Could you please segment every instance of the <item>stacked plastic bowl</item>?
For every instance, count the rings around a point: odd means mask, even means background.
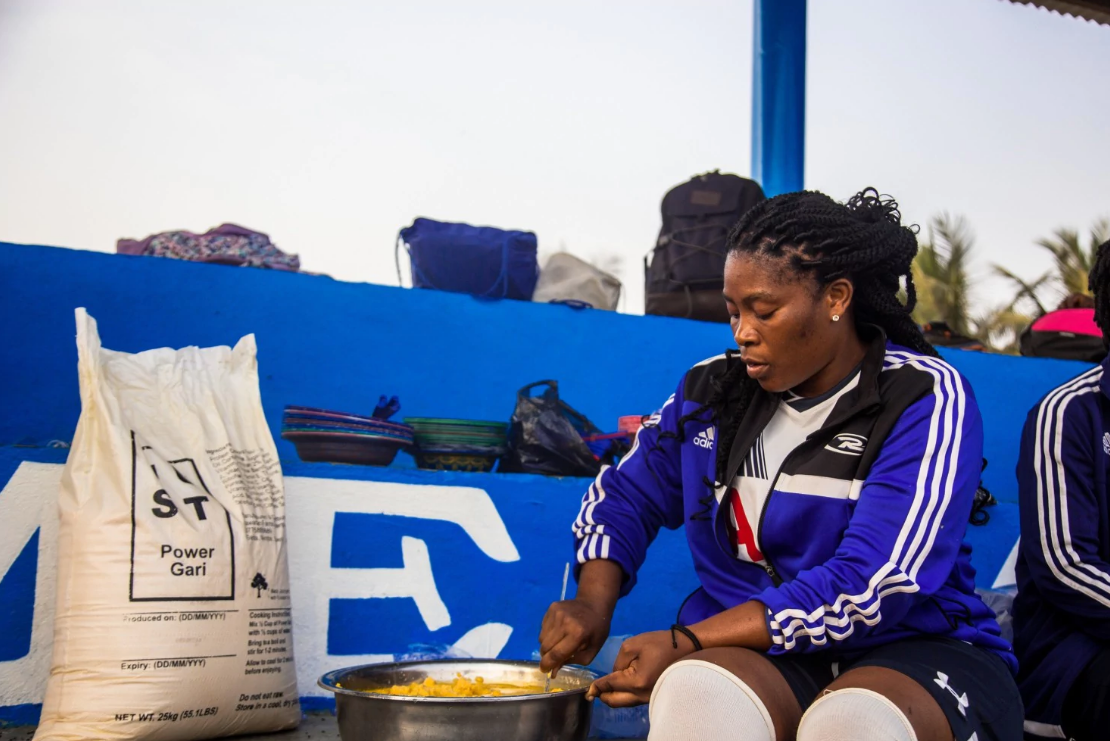
[[[418,467],[426,469],[477,472],[487,472],[492,470],[497,460],[507,451],[507,423],[499,422],[454,419],[422,418],[405,418],[405,422],[414,429],[416,447],[414,454]]]
[[[386,466],[391,464],[399,450],[413,447],[415,434],[412,426],[355,414],[301,406],[287,406],[284,413],[282,437],[295,445],[299,457],[304,461]]]

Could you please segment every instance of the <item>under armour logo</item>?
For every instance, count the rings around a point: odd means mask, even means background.
[[[969,701],[966,692],[961,695],[956,692],[948,683],[949,676],[943,672],[937,671],[937,678],[933,680],[938,686],[948,691],[957,701],[959,705],[959,710],[962,716],[966,717],[966,710],[969,706]]]
[[[1102,443],[1104,452],[1108,455],[1110,455],[1110,432],[1108,432],[1103,434]]]
[[[829,444],[825,446],[826,450],[847,455],[862,456],[867,442],[867,438],[861,435],[849,433],[842,433],[835,436]]]

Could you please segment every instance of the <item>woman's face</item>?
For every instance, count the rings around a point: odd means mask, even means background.
[[[848,333],[852,331],[850,317],[846,316],[852,293],[851,282],[842,279],[820,289],[812,275],[794,271],[787,258],[748,253],[733,253],[726,259],[723,292],[730,315],[731,327],[749,376],[757,381],[767,391],[777,393],[793,389],[804,396],[822,392],[807,393],[807,382],[819,375],[847,345]],[[840,321],[833,321],[833,315],[840,315]]]

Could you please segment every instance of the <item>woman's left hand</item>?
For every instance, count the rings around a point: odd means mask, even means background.
[[[677,635],[678,648],[674,647],[671,631],[655,631],[632,637],[623,643],[616,659],[613,673],[598,679],[591,686],[587,694],[588,699],[599,698],[610,707],[628,707],[648,703],[654,686],[666,668],[694,651],[692,643],[682,634]]]

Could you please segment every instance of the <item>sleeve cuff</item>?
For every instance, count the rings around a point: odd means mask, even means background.
[[[765,617],[767,627],[772,643],[769,653],[783,653],[787,651],[782,625],[775,619],[775,615],[788,607],[782,603],[782,594],[778,588],[769,588],[751,598],[765,605]]]
[[[593,560],[608,560],[617,564],[622,570],[624,576],[619,597],[627,595],[636,584],[636,567],[629,555],[616,538],[602,533],[592,533],[575,540],[576,558],[574,565],[574,577],[578,580],[582,566],[586,563]]]

